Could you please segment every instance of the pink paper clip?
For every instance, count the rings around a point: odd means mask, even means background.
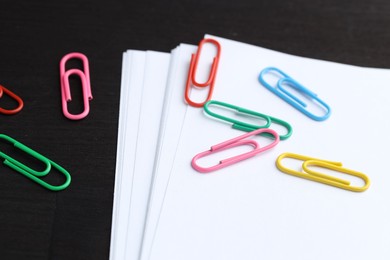
[[[194,107],[202,107],[206,102],[210,100],[213,93],[215,80],[220,57],[221,47],[218,41],[211,39],[204,39],[198,44],[198,49],[196,54],[192,54],[191,59],[189,71],[186,84],[185,95],[185,101],[190,105]],[[215,45],[217,52],[216,57],[214,57],[208,80],[206,82],[202,83],[196,81],[196,73],[201,52],[204,44],[209,43]],[[189,96],[190,92],[191,86],[202,88],[209,86],[209,90],[208,95],[205,101],[200,103],[192,101]]]
[[[62,108],[64,115],[68,118],[72,120],[78,120],[82,119],[88,115],[90,109],[89,106],[89,101],[93,99],[91,91],[89,68],[88,58],[84,54],[74,52],[76,53],[70,53],[66,55],[61,59],[60,66],[61,91],[62,97]],[[77,115],[69,113],[67,106],[67,102],[70,102],[72,98],[71,97],[69,82],[69,77],[72,75],[77,75],[81,79],[84,107],[84,111]],[[83,71],[76,69],[71,69],[66,71],[65,67],[68,60],[72,59],[75,58],[82,60],[83,66]]]
[[[279,143],[279,136],[274,130],[266,128],[261,128],[237,137],[226,141],[216,145],[212,146],[210,150],[205,151],[198,154],[192,159],[191,164],[194,169],[202,173],[206,173],[217,170],[254,156],[275,146]],[[201,158],[211,154],[242,145],[250,145],[254,147],[253,151],[248,152],[232,157],[222,160],[216,165],[209,167],[202,167],[197,165],[196,161]],[[274,136],[274,141],[270,144],[261,148],[257,141],[250,139],[245,139],[245,138],[256,135],[257,135],[263,133],[268,133]]]

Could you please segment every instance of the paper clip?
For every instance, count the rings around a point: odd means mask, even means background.
[[[261,128],[266,128],[270,127],[271,123],[273,123],[281,125],[287,129],[287,134],[283,135],[279,135],[280,140],[284,140],[290,137],[292,133],[292,129],[291,125],[284,121],[280,119],[260,113],[226,103],[213,100],[209,100],[204,106],[204,111],[209,115],[218,119],[232,123],[232,128],[236,129],[249,132]],[[255,125],[247,123],[230,118],[224,116],[216,113],[212,112],[209,107],[211,105],[218,106],[224,108],[234,110],[240,113],[259,118],[262,118],[266,120],[266,125]],[[274,136],[267,133],[264,133],[264,135],[272,137]]]
[[[356,192],[362,192],[368,189],[370,185],[370,180],[365,174],[349,169],[342,167],[342,162],[336,162],[319,159],[297,154],[291,153],[284,153],[279,156],[276,161],[276,165],[279,170],[285,173],[299,177],[329,185],[343,189]],[[308,167],[310,166],[321,167],[325,169],[329,169],[350,175],[360,178],[365,182],[364,186],[360,187],[350,185],[350,181],[327,175],[313,170]],[[302,171],[297,171],[286,167],[281,164],[281,160],[284,158],[291,158],[301,160],[303,161],[302,167]]]
[[[310,118],[317,121],[321,121],[325,120],[330,116],[331,110],[329,106],[325,102],[318,98],[316,94],[304,87],[299,83],[283,72],[277,68],[269,67],[262,70],[259,76],[259,80],[262,85],[268,89],[298,110]],[[315,115],[306,109],[307,104],[292,94],[283,87],[283,85],[287,85],[293,88],[299,92],[313,100],[314,104],[322,106],[327,112],[322,116]],[[274,71],[282,76],[278,81],[276,86],[272,86],[264,80],[264,74]]]
[[[210,100],[213,93],[217,70],[220,56],[221,48],[219,42],[213,39],[203,39],[199,44],[196,54],[191,54],[191,59],[189,71],[186,84],[185,95],[185,99],[188,104],[195,107],[201,107],[209,100]],[[213,58],[213,61],[209,76],[207,81],[203,83],[196,82],[196,73],[200,56],[201,51],[204,44],[209,43],[216,45],[217,51],[216,57]],[[191,87],[191,85],[195,87],[203,88],[209,86],[209,91],[207,97],[205,101],[200,103],[195,102],[190,99],[189,94]]]
[[[21,111],[24,105],[23,100],[18,96],[17,95],[6,88],[4,86],[0,85],[0,97],[2,97],[4,93],[5,94],[6,94],[13,99],[18,103],[18,106],[15,108],[10,110],[6,109],[0,107],[0,113],[9,115],[14,114],[15,114]]]
[[[212,146],[211,149],[200,153],[193,157],[191,164],[194,169],[202,173],[206,173],[220,169],[249,158],[254,156],[262,152],[272,148],[279,143],[279,136],[274,130],[266,128],[262,128],[237,137],[226,141],[216,145]],[[221,160],[219,164],[209,167],[202,167],[197,164],[197,160],[201,158],[209,155],[215,153],[234,147],[242,146],[244,145],[249,145],[253,147],[253,150],[236,156]],[[274,139],[272,143],[261,148],[257,141],[250,139],[244,139],[248,137],[257,135],[262,133],[268,133],[274,136]]]
[[[12,144],[17,148],[21,150],[27,154],[37,159],[42,162],[46,165],[46,169],[43,171],[36,171],[14,159],[6,154],[0,151],[0,158],[4,159],[3,163],[12,169],[22,174],[27,177],[33,181],[46,188],[53,191],[57,191],[62,190],[69,186],[71,179],[70,175],[64,168],[28,147],[12,138],[4,134],[0,134],[0,138]],[[46,182],[39,178],[47,175],[51,170],[53,166],[55,168],[64,175],[66,179],[64,183],[60,185],[56,186],[50,184]]]
[[[89,105],[89,101],[93,99],[91,91],[89,65],[87,57],[81,53],[69,53],[62,58],[60,64],[61,91],[62,99],[62,108],[64,115],[68,118],[72,120],[78,120],[82,119],[88,115],[90,109]],[[84,106],[84,111],[76,115],[69,113],[67,106],[67,102],[69,102],[72,100],[70,90],[69,81],[69,77],[72,75],[76,75],[80,78],[82,85],[83,98]],[[67,61],[74,58],[82,60],[83,66],[83,71],[76,69],[71,69],[66,71],[66,65]]]

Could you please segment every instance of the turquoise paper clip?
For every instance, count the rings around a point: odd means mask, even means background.
[[[30,179],[35,182],[49,190],[56,191],[62,190],[69,186],[71,181],[71,177],[69,173],[63,168],[59,165],[52,161],[35,151],[21,143],[6,135],[0,133],[0,138],[14,145],[14,147],[19,149],[29,155],[44,163],[46,167],[44,171],[38,171],[34,170],[11,157],[4,153],[0,151],[0,158],[4,159],[3,163],[12,169],[22,174]],[[55,168],[64,175],[66,179],[64,183],[60,185],[56,186],[50,184],[46,182],[39,178],[47,175],[51,170],[53,166]]]
[[[329,106],[325,102],[318,98],[316,94],[306,88],[286,74],[277,68],[271,67],[267,67],[261,71],[258,79],[262,85],[284,100],[298,110],[310,118],[317,121],[323,121],[327,119],[331,114],[331,110]],[[287,85],[293,88],[299,92],[313,100],[313,102],[325,108],[326,112],[323,116],[314,115],[306,109],[307,104],[286,90],[282,85]],[[276,72],[282,76],[278,81],[276,86],[272,86],[264,80],[264,75],[270,72]]]
[[[287,134],[279,136],[280,140],[284,140],[290,137],[292,133],[292,128],[290,124],[280,119],[260,113],[253,111],[241,107],[218,101],[212,100],[205,103],[204,107],[204,111],[209,115],[216,118],[233,124],[232,128],[244,131],[249,132],[262,128],[269,128],[272,123],[281,125],[287,129]],[[255,125],[248,123],[236,120],[216,113],[210,110],[209,105],[219,106],[223,108],[232,110],[237,111],[237,113],[248,115],[254,117],[263,119],[267,122],[263,125]],[[261,134],[272,138],[275,136],[265,132]]]

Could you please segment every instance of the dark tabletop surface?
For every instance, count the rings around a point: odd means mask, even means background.
[[[22,97],[25,105],[21,112],[13,116],[0,115],[0,133],[8,135],[51,159],[68,170],[72,176],[72,184],[62,192],[50,192],[4,165],[0,166],[0,259],[108,259],[110,240],[113,194],[114,188],[122,54],[127,49],[154,50],[168,52],[181,42],[195,44],[207,33],[296,55],[364,66],[390,68],[390,0],[328,0],[271,1],[257,0],[236,0],[130,1],[71,0],[63,1],[35,1],[0,0],[0,84]],[[94,99],[90,102],[91,110],[88,116],[80,121],[70,121],[62,115],[59,76],[59,61],[65,54],[75,51],[82,52],[89,58],[92,92]],[[44,167],[41,163],[12,148],[7,142],[0,141],[0,151],[6,151],[39,169]],[[57,172],[46,179],[59,184],[63,179]],[[12,101],[3,96],[0,100],[0,108],[12,105]],[[75,101],[68,105],[70,111],[80,111],[80,102]],[[81,95],[77,87],[73,87],[74,101]]]

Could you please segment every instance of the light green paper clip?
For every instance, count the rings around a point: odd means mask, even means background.
[[[209,100],[204,106],[204,111],[209,115],[218,119],[232,123],[232,127],[236,129],[244,131],[249,132],[262,128],[268,128],[273,123],[283,126],[287,129],[287,133],[284,135],[280,135],[280,140],[284,140],[290,137],[292,133],[292,128],[290,124],[280,119],[270,116],[253,111],[226,103],[213,100]],[[236,120],[216,113],[211,111],[209,107],[211,105],[218,106],[223,108],[237,111],[239,113],[246,114],[258,118],[262,118],[266,120],[266,125],[255,125]],[[269,137],[273,136],[266,133],[261,134]]]
[[[56,191],[62,190],[68,187],[71,181],[71,177],[69,173],[64,168],[35,151],[21,143],[10,137],[4,134],[0,134],[0,138],[12,144],[17,148],[37,159],[42,162],[46,165],[46,169],[43,171],[38,171],[34,170],[11,157],[4,153],[0,151],[0,157],[4,159],[3,163],[12,169],[22,174],[30,179],[35,182],[49,190]],[[50,184],[46,182],[39,178],[47,175],[51,170],[53,166],[55,168],[64,175],[66,179],[64,183],[60,185],[56,186]]]

